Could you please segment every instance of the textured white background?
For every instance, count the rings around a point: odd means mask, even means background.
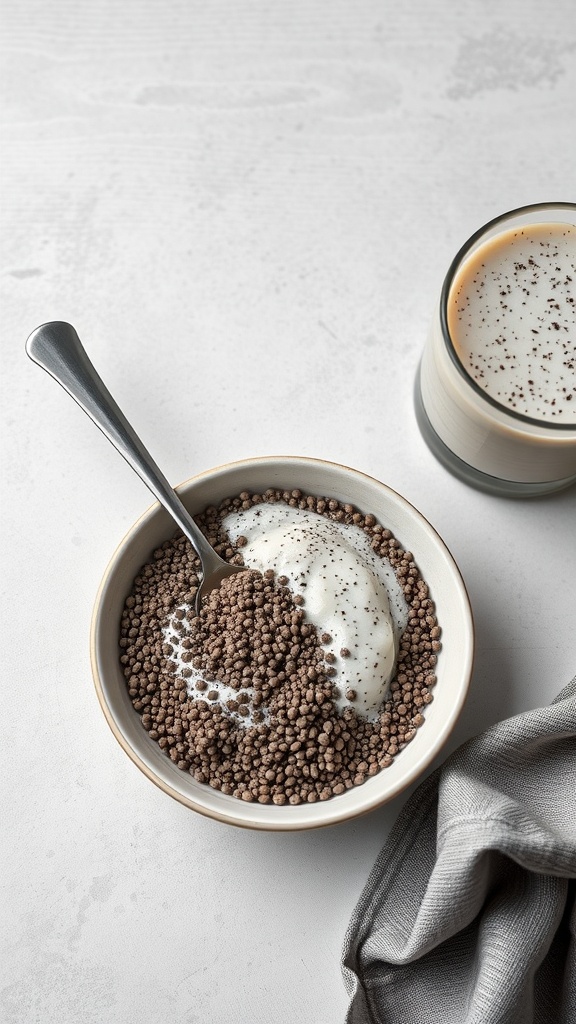
[[[402,800],[346,827],[293,835],[251,834],[202,819],[157,791],[126,758],[104,723],[91,682],[87,639],[93,598],[111,551],[149,501],[148,492],[66,395],[24,356],[24,338],[42,321],[65,318],[76,326],[100,372],[174,483],[221,462],[256,454],[307,454],[347,463],[387,481],[416,505],[441,532],[467,580],[477,625],[477,659],[471,694],[450,747],[503,716],[548,702],[575,672],[575,490],[524,504],[483,496],[450,477],[432,458],[417,432],[411,398],[413,377],[444,272],[456,249],[485,220],[526,202],[575,199],[576,9],[571,0],[441,0],[437,2],[229,0],[3,0],[1,15],[2,130],[1,235],[2,478],[2,677],[3,901],[0,1016],[5,1024],[270,1024],[335,1024],[348,1005],[339,972],[339,953],[348,918]]]

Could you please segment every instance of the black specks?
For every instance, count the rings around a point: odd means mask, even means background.
[[[568,395],[572,396],[576,382],[576,294],[572,293],[572,275],[575,264],[576,226],[543,224],[529,226],[521,231],[508,231],[486,243],[464,264],[456,278],[449,306],[449,328],[459,355],[474,380],[503,405],[544,421],[567,415]],[[563,374],[570,371],[567,390]]]

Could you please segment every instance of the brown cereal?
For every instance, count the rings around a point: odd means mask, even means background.
[[[357,527],[369,535],[374,552],[390,562],[401,585],[409,610],[408,624],[400,639],[396,671],[389,694],[375,722],[362,718],[351,705],[339,712],[336,706],[334,654],[323,649],[333,638],[307,621],[303,599],[290,593],[288,577],[249,570],[228,578],[208,596],[199,615],[193,611],[201,566],[188,541],[180,533],[160,546],[139,573],[124,607],[120,633],[120,661],[133,707],[142,715],[142,725],[180,770],[189,772],[196,781],[248,802],[298,805],[337,796],[389,766],[425,721],[422,711],[432,699],[440,632],[426,583],[422,580],[412,556],[376,519],[334,499],[304,495],[297,489],[290,491],[269,490],[262,495],[245,492],[208,509],[197,519],[215,550],[227,560],[242,565],[243,536],[233,546],[221,527],[226,514],[264,502],[284,502]],[[354,702],[357,693],[348,689],[346,699]],[[343,647],[339,657],[348,658],[351,653]]]

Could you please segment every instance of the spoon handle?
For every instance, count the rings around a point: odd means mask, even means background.
[[[95,423],[167,510],[190,541],[201,559],[205,575],[221,561],[202,533],[112,397],[90,361],[74,328],[69,323],[57,321],[41,325],[31,334],[26,343],[26,351],[30,358],[49,373],[68,393]]]

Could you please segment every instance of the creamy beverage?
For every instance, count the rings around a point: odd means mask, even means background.
[[[565,224],[536,224],[511,229],[482,244],[461,266],[454,278],[448,300],[448,326],[451,339],[463,367],[482,391],[505,409],[535,419],[551,422],[576,423],[576,227]]]
[[[467,482],[494,493],[524,496],[546,493],[576,482],[576,205],[551,204],[521,209],[496,220],[472,238],[458,255],[445,280],[440,303],[422,359],[416,391],[416,414],[425,440],[442,463]]]

